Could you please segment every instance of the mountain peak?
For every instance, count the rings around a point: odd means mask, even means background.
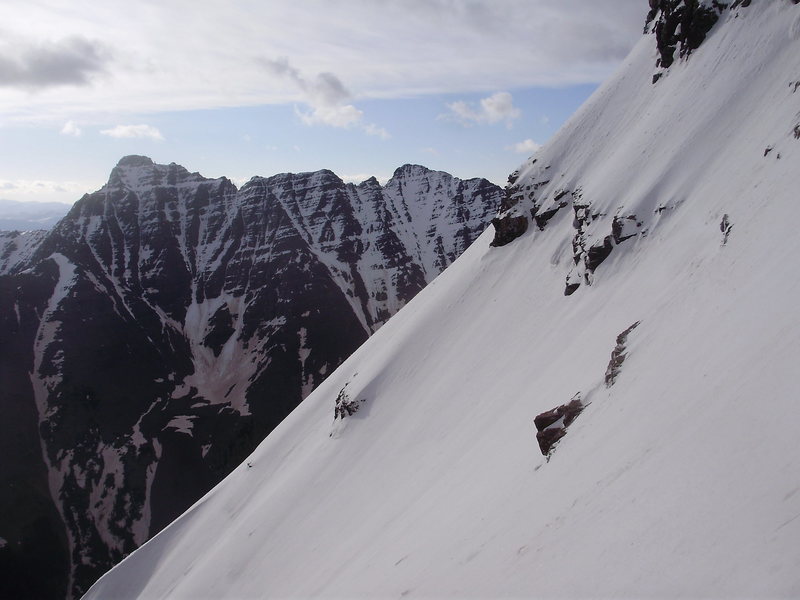
[[[116,166],[119,167],[137,167],[152,166],[156,163],[150,158],[142,155],[126,155],[119,160]]]
[[[434,172],[430,169],[424,166],[416,164],[405,164],[396,169],[393,174],[393,178],[394,178],[412,175],[423,175]]]

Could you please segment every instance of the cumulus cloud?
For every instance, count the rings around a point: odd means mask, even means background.
[[[477,106],[463,101],[459,101],[447,104],[448,112],[441,116],[442,118],[454,120],[468,126],[474,124],[492,124],[504,122],[509,129],[512,125],[513,121],[521,116],[521,110],[514,106],[512,94],[505,92],[498,92],[480,100]]]
[[[109,55],[104,45],[80,36],[73,36],[64,39],[36,44],[15,41],[0,49],[0,87],[19,87],[33,89],[66,85],[81,86],[89,84],[93,76],[105,70]]]
[[[163,141],[164,137],[158,129],[150,125],[144,124],[136,125],[118,125],[110,129],[101,130],[100,134],[115,138],[128,138],[151,139],[157,141]]]
[[[77,137],[81,136],[82,131],[78,125],[74,121],[70,120],[65,123],[60,132],[62,135],[66,135],[70,136]]]
[[[529,138],[510,146],[506,148],[517,153],[530,155],[534,153],[539,150],[541,146],[532,139]]]
[[[386,130],[374,124],[363,122],[363,112],[350,103],[352,95],[337,76],[329,72],[323,72],[310,79],[303,76],[300,71],[292,66],[286,57],[275,59],[262,58],[258,60],[269,73],[290,80],[301,94],[308,109],[295,108],[296,115],[307,125],[315,125],[319,124],[342,128],[357,126],[369,135],[373,135],[386,139],[390,137]]]
[[[374,124],[366,124],[362,126],[363,131],[369,135],[380,137],[380,138],[385,140],[390,138],[391,136],[387,130]]]

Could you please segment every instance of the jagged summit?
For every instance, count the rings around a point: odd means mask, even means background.
[[[573,598],[732,597],[797,597],[798,591],[800,428],[795,370],[800,358],[800,322],[795,315],[800,276],[792,258],[800,254],[800,241],[793,218],[800,161],[800,7],[789,0],[752,0],[750,6],[727,10],[688,60],[676,60],[655,86],[652,68],[659,55],[652,35],[644,36],[620,69],[515,176],[500,221],[519,218],[528,228],[501,247],[489,246],[495,232],[490,230],[351,356],[218,487],[97,583],[86,598],[401,597]]]
[[[153,160],[147,156],[139,155],[128,155],[121,158],[116,165],[118,167],[142,167],[153,166],[154,164]]]
[[[147,156],[129,155],[119,160],[117,164],[111,172],[107,186],[133,190],[149,188],[155,186],[169,186],[181,184],[195,184],[205,182],[210,180],[195,172],[191,173],[182,166],[173,162],[166,165],[156,163]]]
[[[433,172],[429,169],[421,165],[406,163],[408,164],[403,165],[395,170],[392,177],[397,178],[405,176],[415,176],[424,175]]]

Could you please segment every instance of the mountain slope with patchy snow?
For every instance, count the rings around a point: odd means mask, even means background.
[[[98,582],[86,598],[407,597],[789,597],[800,595],[800,470],[796,370],[800,353],[798,237],[793,219],[800,159],[800,8],[788,0],[755,0],[724,10],[703,44],[652,81],[658,55],[653,36],[645,36],[622,66],[547,146],[517,172],[502,219],[524,219],[523,233],[501,247],[490,247],[494,233],[488,232],[350,358],[262,443],[250,459],[180,518]],[[533,418],[579,395],[585,407],[546,461],[538,450]]]
[[[160,165],[143,156],[129,156],[121,159],[103,188],[80,199],[52,231],[0,234],[0,450],[0,573],[0,597],[60,597],[80,596],[99,576],[174,519],[237,466],[304,397],[482,233],[500,201],[502,190],[484,179],[463,180],[416,165],[399,167],[384,189],[373,177],[358,185],[346,184],[331,171],[254,177],[239,190],[227,178],[209,179],[175,164]]]

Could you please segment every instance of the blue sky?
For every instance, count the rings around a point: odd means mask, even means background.
[[[73,202],[85,192],[99,188],[118,159],[125,154],[145,154],[160,162],[176,162],[207,176],[226,175],[238,183],[252,176],[330,168],[345,179],[357,181],[372,175],[384,180],[403,163],[418,163],[462,177],[484,176],[499,184],[540,144],[545,142],[619,63],[640,35],[647,3],[639,0],[347,0],[186,1],[125,3],[115,0],[81,3],[14,0],[0,27],[0,198]]]

